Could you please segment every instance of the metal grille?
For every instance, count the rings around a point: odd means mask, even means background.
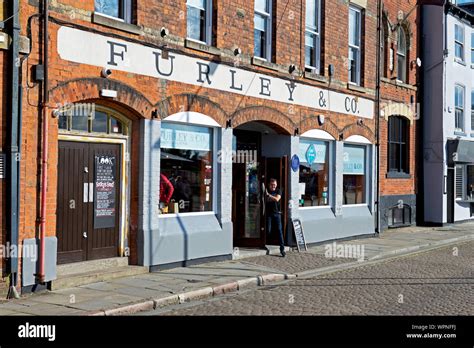
[[[464,174],[463,167],[461,166],[456,166],[456,183],[455,181],[456,187],[456,198],[463,198],[463,188]]]
[[[5,154],[1,153],[0,154],[0,179],[4,179],[5,177],[6,168],[5,162],[5,158],[6,158]]]

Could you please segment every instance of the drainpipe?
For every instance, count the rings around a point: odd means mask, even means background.
[[[12,40],[10,51],[10,72],[11,80],[10,97],[11,95],[10,108],[11,115],[10,124],[10,132],[9,157],[8,161],[10,172],[7,204],[10,212],[8,215],[8,224],[10,231],[10,239],[11,247],[18,251],[19,237],[18,229],[19,223],[19,197],[18,193],[19,183],[19,144],[18,140],[19,128],[19,90],[18,86],[19,78],[19,68],[17,63],[19,58],[19,38],[20,34],[19,13],[19,0],[14,0],[9,3],[9,14],[13,16],[10,22],[10,28]],[[18,252],[15,257],[10,257],[9,274],[10,272],[10,287],[8,293],[8,298],[19,298],[16,288],[18,277]]]
[[[382,13],[382,0],[377,0],[377,51],[376,58],[377,56],[376,67],[376,137],[376,178],[377,176],[376,185],[376,228],[375,232],[380,235],[381,231],[381,225],[380,221],[381,217],[380,204],[380,114],[381,92],[381,39]]]
[[[47,188],[48,154],[48,110],[49,94],[48,71],[48,65],[49,61],[48,56],[49,52],[48,48],[49,38],[49,0],[43,0],[43,52],[44,56],[43,58],[44,72],[43,91],[42,114],[42,133],[43,137],[42,142],[42,158],[41,187],[41,206],[40,229],[40,253],[39,257],[40,261],[39,267],[39,271],[37,275],[37,279],[39,283],[44,283],[45,279],[45,247],[46,225]]]

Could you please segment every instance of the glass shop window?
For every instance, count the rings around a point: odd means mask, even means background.
[[[163,122],[162,126],[161,141],[161,155],[160,196],[160,210],[162,214],[201,212],[213,211],[212,199],[213,193],[213,129],[205,127],[168,123]]]
[[[466,191],[467,196],[467,200],[474,201],[474,165],[467,165],[467,193]]]
[[[304,139],[300,139],[300,149],[299,153],[300,161],[299,181],[300,193],[300,206],[304,207],[319,206],[327,206],[330,204],[329,199],[330,190],[329,177],[329,142]]]
[[[367,170],[366,165],[367,147],[365,146],[351,145],[344,144],[343,173],[343,204],[347,205],[350,204],[362,204],[367,203]]]

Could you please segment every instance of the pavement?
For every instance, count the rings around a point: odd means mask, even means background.
[[[162,309],[167,306],[174,306],[230,293],[234,293],[271,284],[278,284],[297,279],[310,279],[317,276],[368,266],[403,256],[437,249],[450,245],[474,240],[474,221],[442,227],[430,228],[416,226],[385,231],[380,237],[362,238],[345,241],[330,242],[309,248],[307,252],[290,251],[285,258],[276,255],[254,256],[243,258],[241,254],[237,259],[230,261],[214,262],[188,267],[126,277],[65,289],[26,296],[0,304],[0,316],[8,316],[39,315],[43,316],[86,315],[102,316],[125,315]]]

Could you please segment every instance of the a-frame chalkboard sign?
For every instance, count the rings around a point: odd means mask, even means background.
[[[307,251],[307,249],[303,228],[300,220],[298,219],[293,219],[293,224],[298,250],[299,252],[303,251]]]

